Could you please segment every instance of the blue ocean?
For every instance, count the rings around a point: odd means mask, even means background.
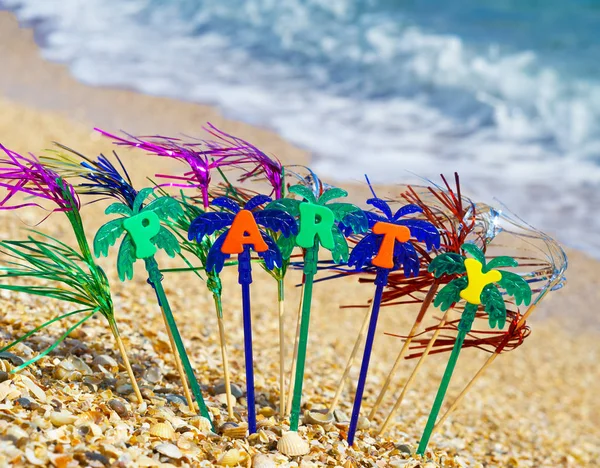
[[[315,157],[314,169],[324,177],[360,180],[366,172],[374,182],[418,182],[420,177],[438,180],[438,174],[459,171],[466,192],[482,201],[503,203],[518,215],[570,245],[600,256],[600,15],[600,0],[404,0],[0,0],[0,6],[14,11],[22,22],[33,27],[46,59],[66,63],[77,78],[87,84],[133,88],[146,93],[217,105],[230,117],[274,129],[290,141],[311,151]]]

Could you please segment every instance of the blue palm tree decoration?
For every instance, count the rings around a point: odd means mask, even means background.
[[[271,198],[264,195],[257,195],[247,201],[243,207],[236,201],[227,197],[220,197],[213,200],[212,205],[221,208],[223,211],[213,211],[201,214],[191,223],[188,235],[190,239],[201,243],[204,237],[222,230],[208,252],[206,264],[206,271],[218,273],[223,269],[226,260],[234,253],[238,255],[238,281],[242,288],[242,299],[248,416],[248,425],[250,434],[256,432],[256,423],[254,385],[251,318],[250,285],[252,281],[251,268],[251,249],[257,252],[268,270],[282,266],[283,260],[281,252],[276,242],[266,231],[279,232],[286,238],[298,234],[298,227],[295,219],[288,213],[275,209],[262,209],[261,206],[271,202]]]
[[[403,267],[405,277],[418,275],[420,267],[419,255],[409,239],[425,243],[426,249],[439,248],[440,244],[440,234],[434,225],[427,221],[412,218],[402,219],[408,215],[423,212],[419,206],[410,204],[402,207],[394,213],[387,202],[378,198],[370,198],[367,203],[378,209],[382,214],[370,211],[365,212],[369,225],[369,232],[359,241],[350,254],[348,265],[360,269],[369,263],[376,268],[377,272],[375,282],[376,288],[373,300],[373,304],[366,341],[348,434],[348,440],[349,446],[353,444],[358,422],[363,394],[367,376],[383,291],[387,284],[389,272]]]

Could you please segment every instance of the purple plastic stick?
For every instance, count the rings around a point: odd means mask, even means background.
[[[238,257],[238,267],[239,279],[238,281],[242,288],[242,303],[244,335],[244,347],[245,361],[248,423],[249,434],[256,433],[255,393],[254,384],[253,361],[252,327],[251,320],[251,309],[250,286],[252,281],[251,270],[251,260],[249,247],[245,246],[244,250]]]
[[[353,444],[358,422],[364,390],[368,373],[368,369],[376,330],[378,317],[384,288],[386,286],[389,270],[385,269],[378,269],[377,277],[375,281],[376,287],[371,315],[359,377],[348,434],[348,443],[351,447]]]

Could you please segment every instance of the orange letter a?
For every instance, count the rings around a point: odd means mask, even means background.
[[[394,255],[395,242],[407,242],[410,238],[410,231],[407,227],[379,221],[373,226],[372,231],[375,234],[382,234],[383,236],[379,250],[377,254],[373,259],[371,263],[379,268],[392,269],[394,265],[393,255]]]
[[[239,254],[243,252],[245,245],[251,244],[256,252],[263,252],[269,249],[261,234],[251,211],[247,210],[242,210],[236,214],[229,231],[221,247],[221,252],[227,254]]]

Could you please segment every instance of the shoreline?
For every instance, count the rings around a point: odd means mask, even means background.
[[[277,156],[283,163],[309,165],[311,158],[309,153],[289,143],[272,131],[225,118],[218,110],[209,106],[142,94],[135,91],[89,86],[81,83],[71,76],[66,66],[44,61],[30,29],[20,28],[12,12],[0,11],[0,45],[10,43],[10,47],[0,47],[0,56],[6,69],[12,73],[0,74],[0,105],[13,110],[5,114],[4,121],[0,113],[0,137],[6,146],[21,152],[37,152],[49,147],[54,140],[68,145],[70,141],[80,141],[78,148],[84,151],[98,151],[98,145],[109,154],[115,147],[92,131],[95,126],[114,132],[124,130],[134,134],[157,134],[176,137],[182,135],[197,136],[203,134],[202,126],[209,122],[222,130],[247,140],[267,153]],[[569,258],[567,289],[571,291],[567,296],[581,296],[584,290],[582,309],[590,312],[583,318],[576,318],[577,328],[588,328],[590,319],[594,329],[600,330],[600,317],[596,317],[591,311],[600,300],[600,279],[590,271],[600,271],[600,262],[584,252],[565,248]],[[548,302],[558,302],[552,309],[562,309],[569,304],[561,298],[567,294],[560,292],[551,296]],[[354,181],[334,181],[364,194],[367,188]],[[22,119],[16,130],[10,119],[14,112]],[[381,192],[392,191],[394,187],[377,185]],[[34,137],[27,133],[29,127],[38,129]],[[160,164],[173,164],[163,160]],[[551,312],[542,315],[559,315]],[[591,279],[592,284],[584,284]]]
[[[598,394],[600,347],[600,316],[595,312],[600,299],[600,263],[581,252],[565,248],[569,258],[566,287],[548,296],[532,319],[532,334],[521,348],[502,357],[472,391],[470,401],[463,404],[432,443],[437,459],[451,463],[438,466],[591,466],[598,458],[598,427],[592,422],[600,416]],[[13,14],[0,11],[0,55],[6,72],[0,75],[0,142],[17,151],[38,153],[56,140],[88,153],[109,152],[115,147],[91,130],[96,126],[114,132],[122,129],[135,134],[202,135],[201,126],[209,122],[256,145],[267,153],[276,155],[283,163],[310,164],[310,155],[270,131],[227,119],[211,107],[115,89],[91,87],[77,82],[63,65],[43,61],[30,30],[19,28]],[[339,282],[319,284],[315,289],[304,400],[315,407],[326,405],[330,400],[361,323],[363,309],[339,309],[333,305],[364,303],[372,294],[371,287],[343,277]],[[162,385],[175,387],[167,342],[153,296],[140,274],[127,284],[118,282],[112,258],[100,262],[108,273],[118,311],[119,323],[137,366],[154,365],[163,371]],[[192,274],[165,278],[166,289],[203,382],[213,385],[221,378],[217,334],[210,298]],[[257,272],[253,289],[254,301],[257,386],[266,399],[276,400],[277,353],[278,349],[274,304],[276,286],[264,272]],[[408,398],[405,410],[384,441],[413,444],[418,438],[448,356],[439,354],[432,358]],[[383,333],[407,332],[410,308],[387,307],[382,313],[364,406],[367,412],[390,365],[390,353],[399,341]],[[230,346],[233,381],[239,384],[244,381],[239,285],[234,271],[227,271],[223,277],[225,318]],[[85,396],[87,406],[105,408],[102,395],[80,389],[79,384],[53,379],[51,360],[66,359],[70,351],[64,345],[33,378],[42,381],[50,398],[62,398],[74,387]],[[2,303],[5,333],[20,332],[33,321],[16,313],[34,307],[45,311],[43,301],[13,296]],[[126,163],[130,168],[144,168],[133,175],[134,182],[145,182],[144,177],[160,171],[183,169],[177,162],[127,152]],[[90,356],[113,353],[104,322],[98,320],[88,323],[74,341],[86,342]],[[453,397],[488,355],[466,349],[451,389]],[[296,271],[288,283],[286,331],[289,344],[293,338],[298,290],[292,287],[300,278]],[[13,213],[2,213],[2,237],[13,236],[24,226]],[[105,221],[98,207],[85,208],[84,219],[89,236]],[[56,215],[42,225],[46,232],[67,237],[61,217]],[[137,447],[156,457],[141,436],[128,448],[118,445],[113,452],[132,454]],[[350,412],[354,384],[345,389],[340,408]],[[371,458],[362,449],[343,448],[359,463]],[[403,363],[399,381],[407,378],[414,361]],[[225,443],[206,441],[218,454],[225,450]],[[40,220],[25,212],[21,217],[31,225]],[[81,409],[72,400],[63,406],[74,413]],[[131,419],[118,423],[135,428],[141,421]],[[218,400],[212,395],[207,400],[218,409]],[[186,417],[172,404],[168,409]],[[29,436],[37,438],[44,434],[35,431]],[[6,448],[0,446],[0,461]],[[416,467],[410,463],[393,466]],[[355,187],[350,181],[341,185]]]

